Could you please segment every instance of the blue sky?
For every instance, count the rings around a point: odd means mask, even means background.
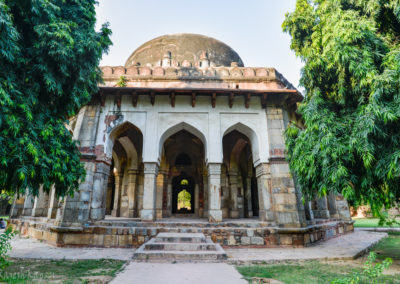
[[[98,25],[108,21],[113,32],[112,39],[113,43],[108,54],[104,55],[100,65],[123,65],[131,53],[139,46],[145,42],[161,35],[177,33],[194,33],[201,34],[215,38],[224,42],[233,48],[241,57],[245,66],[260,67],[274,67],[296,86],[298,85],[302,63],[289,48],[290,38],[288,34],[283,33],[281,26],[286,12],[295,10],[295,0],[203,0],[199,1],[193,0],[99,0],[97,11]]]

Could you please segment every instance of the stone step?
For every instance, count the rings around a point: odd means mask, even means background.
[[[220,261],[224,260],[228,257],[225,252],[211,251],[199,251],[195,252],[191,251],[167,251],[162,250],[158,251],[148,251],[145,253],[136,252],[134,255],[134,259],[137,261],[158,262],[166,262],[166,261],[170,262],[176,261],[185,262]]]
[[[155,241],[157,243],[207,243],[206,237],[201,233],[160,233],[156,236]]]
[[[215,251],[217,250],[214,243],[162,243],[158,243],[152,242],[154,243],[147,242],[144,247],[144,250],[149,251],[162,251],[160,250],[169,251]]]
[[[150,240],[134,252],[134,259],[138,261],[158,261],[164,262],[166,261],[194,262],[206,261],[204,262],[220,261],[227,258],[227,255],[220,245],[213,243],[211,239],[204,236],[204,234],[198,233],[168,233],[160,233],[154,238]]]

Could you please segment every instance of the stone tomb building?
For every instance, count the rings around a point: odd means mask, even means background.
[[[202,232],[223,245],[257,245],[270,246],[289,245],[302,246],[354,230],[347,203],[341,196],[328,196],[304,203],[285,159],[284,131],[290,121],[301,121],[295,114],[296,104],[302,100],[301,94],[274,68],[246,67],[237,53],[223,42],[204,36],[191,34],[177,34],[159,37],[140,46],[127,60],[125,66],[101,66],[104,82],[98,94],[94,94],[91,103],[83,107],[68,126],[74,138],[80,142],[80,148],[87,175],[75,196],[59,200],[55,197],[54,190],[48,195],[42,192],[37,198],[26,196],[15,201],[11,212],[12,222],[23,233],[56,245],[138,246],[160,232]]]

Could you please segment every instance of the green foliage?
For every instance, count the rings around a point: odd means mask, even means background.
[[[11,228],[9,227],[4,233],[0,234],[0,271],[4,270],[9,264],[7,257],[8,252],[12,249],[11,246],[10,241],[13,237],[15,235]]]
[[[97,91],[97,85],[101,80],[101,72],[98,65],[102,55],[111,43],[109,38],[110,32],[107,25],[103,25],[99,32],[95,32],[95,0],[74,0],[70,1],[60,0],[0,0],[0,191],[8,195],[23,194],[27,188],[34,196],[38,194],[39,186],[43,185],[44,191],[48,192],[54,183],[57,195],[62,196],[73,193],[78,187],[79,179],[84,177],[84,169],[80,161],[80,151],[65,126],[68,122],[67,117],[73,116],[79,108],[90,100],[91,94]]]
[[[330,192],[343,195],[356,205],[369,204],[373,213],[383,219],[382,208],[391,208],[400,198],[400,1],[393,0],[297,0],[296,11],[287,14],[283,26],[284,31],[289,33],[292,38],[291,47],[305,63],[302,73],[301,82],[305,89],[305,101],[299,105],[298,112],[302,115],[305,128],[301,129],[292,124],[286,131],[286,145],[291,169],[295,174],[305,196],[310,199]]]
[[[347,284],[370,283],[379,283],[381,282],[376,282],[378,277],[380,277],[385,269],[389,268],[392,262],[390,258],[385,259],[382,263],[376,263],[376,253],[371,252],[368,257],[363,269],[361,272],[354,272],[349,276],[345,278],[335,280],[330,283],[335,284]]]
[[[124,76],[120,76],[118,81],[116,85],[119,87],[126,87],[127,85],[127,78]]]

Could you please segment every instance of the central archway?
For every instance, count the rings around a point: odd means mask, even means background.
[[[205,164],[205,148],[202,139],[193,134],[193,131],[189,131],[182,129],[165,138],[162,149],[160,168],[160,174],[162,177],[157,185],[156,211],[162,211],[162,217],[167,217],[179,215],[181,217],[203,217],[205,210],[205,201],[204,184],[207,183],[207,176]]]

